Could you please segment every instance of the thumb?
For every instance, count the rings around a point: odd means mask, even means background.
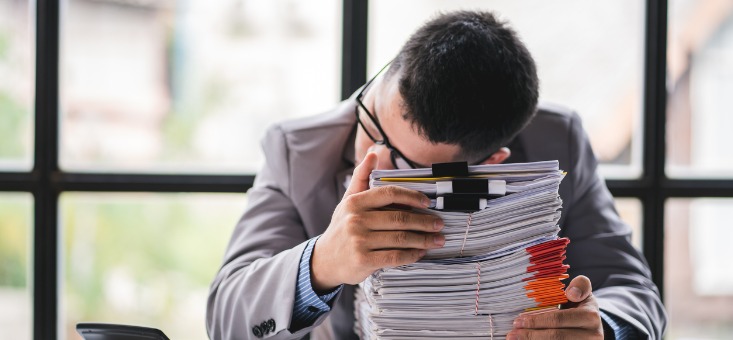
[[[372,171],[377,167],[378,161],[377,153],[369,152],[358,166],[354,170],[352,178],[344,196],[345,197],[367,190],[369,187],[369,178]]]
[[[570,302],[580,302],[588,298],[591,294],[592,290],[591,282],[586,276],[580,275],[572,280],[569,284],[565,292],[567,297]]]

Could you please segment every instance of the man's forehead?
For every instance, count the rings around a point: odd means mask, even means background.
[[[398,77],[393,75],[389,77],[383,76],[379,78],[375,88],[375,111],[379,112],[380,118],[382,114],[394,115],[404,119],[406,116],[406,107],[401,93],[400,95]]]

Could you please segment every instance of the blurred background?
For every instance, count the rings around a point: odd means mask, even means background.
[[[239,175],[255,175],[264,158],[258,143],[268,125],[281,120],[327,111],[341,99],[343,2],[335,0],[223,0],[219,1],[165,0],[67,0],[61,2],[59,163],[62,171],[81,173],[113,173]],[[59,207],[59,338],[79,339],[73,327],[82,320],[147,325],[161,328],[173,339],[206,339],[204,319],[208,286],[218,268],[229,236],[246,205],[246,193],[61,192]],[[640,1],[526,0],[371,0],[368,6],[367,74],[373,75],[395,55],[410,33],[437,12],[458,9],[496,10],[520,35],[537,61],[541,82],[541,99],[574,108],[581,116],[601,165],[600,173],[608,179],[638,179],[642,173],[645,3]],[[730,100],[733,89],[733,2],[729,0],[669,0],[668,5],[667,60],[667,177],[686,179],[731,179],[733,172],[733,118]],[[665,201],[665,217],[656,228],[664,228],[664,270],[665,302],[671,317],[667,339],[733,339],[733,273],[728,262],[733,258],[733,225],[725,214],[733,208],[733,198],[673,198]],[[35,2],[26,0],[0,0],[0,172],[29,172],[34,166]],[[34,195],[0,189],[0,328],[4,338],[32,339]],[[635,198],[617,198],[617,210],[634,230],[633,243],[642,248],[642,202]]]

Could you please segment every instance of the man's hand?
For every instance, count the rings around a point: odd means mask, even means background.
[[[428,249],[439,248],[445,244],[445,237],[438,232],[445,226],[441,219],[436,216],[405,211],[388,211],[380,209],[391,204],[397,204],[418,208],[427,208],[430,202],[427,196],[419,192],[394,186],[381,187],[369,190],[369,175],[377,165],[377,154],[369,153],[359,166],[355,168],[351,182],[342,200],[335,210],[330,225],[316,243],[312,257],[311,268],[313,288],[318,292],[325,292],[343,283],[354,284],[361,282],[377,269],[412,263],[423,257]]]
[[[598,305],[592,293],[591,282],[587,277],[581,275],[572,280],[565,291],[569,302],[564,309],[533,315],[521,316],[514,320],[514,328],[507,336],[507,340],[522,339],[603,339],[603,328]]]

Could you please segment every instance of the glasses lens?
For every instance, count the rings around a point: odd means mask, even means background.
[[[377,127],[374,121],[371,117],[364,109],[361,105],[357,105],[358,114],[359,116],[359,120],[365,130],[372,139],[373,141],[378,142],[383,142],[384,138]]]

